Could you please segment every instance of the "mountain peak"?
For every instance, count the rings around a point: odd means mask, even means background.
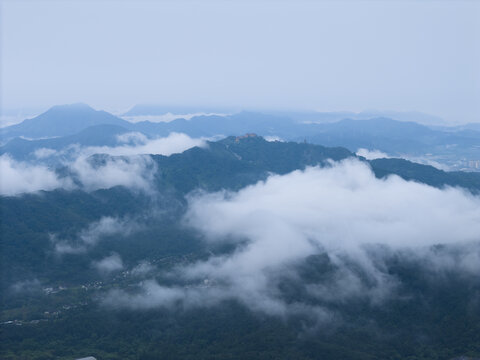
[[[256,138],[259,137],[257,134],[253,133],[248,133],[246,134],[241,136],[237,136],[235,139],[236,144],[237,143],[244,139],[252,138]]]
[[[67,104],[61,105],[56,105],[47,110],[46,113],[50,112],[54,112],[61,111],[61,112],[66,111],[97,111],[85,103],[78,102],[78,103]]]
[[[73,104],[59,105],[51,107],[50,109],[34,118],[25,120],[21,123],[3,129],[3,133],[6,138],[11,138],[19,136],[25,136],[31,138],[51,137],[72,135],[92,126],[101,125],[116,125],[129,129],[130,123],[107,112],[96,110],[84,103],[75,103]]]

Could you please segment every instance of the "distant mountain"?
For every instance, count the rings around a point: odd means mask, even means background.
[[[91,126],[107,124],[128,128],[132,124],[105,111],[97,111],[85,104],[79,103],[77,104],[55,106],[35,118],[25,120],[21,123],[0,129],[1,136],[5,139],[17,137],[35,138],[52,137],[72,135],[81,131]]]
[[[168,113],[177,114],[181,114],[210,113],[219,113],[230,112],[233,110],[222,107],[194,106],[168,105],[142,104],[139,104],[134,106],[129,110],[121,115],[129,117],[132,116],[163,115]]]
[[[469,123],[467,124],[466,124],[455,127],[455,130],[469,130],[480,131],[480,123]]]
[[[440,117],[420,112],[412,111],[388,111],[370,110],[366,110],[368,111],[363,111],[356,114],[355,119],[367,119],[372,118],[385,117],[400,121],[415,122],[424,125],[428,126],[441,125],[445,125],[448,123]]]
[[[292,139],[298,141],[306,138],[308,142],[330,146],[343,146],[352,151],[362,148],[379,150],[392,156],[405,157],[403,156],[418,157],[433,156],[438,161],[452,168],[462,168],[465,159],[476,160],[480,159],[480,151],[478,147],[480,143],[480,132],[472,130],[452,131],[437,130],[412,122],[403,122],[385,118],[376,118],[367,120],[358,120],[346,119],[338,122],[325,124],[313,124],[309,126],[309,134],[303,134]]]
[[[193,137],[211,137],[220,135],[227,136],[253,132],[261,136],[278,137],[287,141],[307,141],[311,143],[328,146],[343,146],[353,152],[360,148],[382,151],[392,156],[405,157],[415,157],[434,156],[436,161],[453,168],[462,169],[470,166],[468,162],[480,160],[480,131],[475,130],[478,124],[470,124],[460,127],[429,127],[413,122],[399,121],[386,117],[379,117],[360,120],[356,118],[371,115],[364,113],[320,113],[308,112],[304,113],[280,112],[274,113],[244,112],[226,116],[197,116],[188,120],[180,118],[169,122],[155,122],[145,121],[134,123],[129,122],[103,111],[97,111],[83,104],[74,104],[54,107],[35,118],[26,120],[20,124],[0,129],[4,143],[16,137],[37,138],[71,136],[91,126],[102,125],[114,125],[130,131],[137,131],[152,137],[167,136],[172,132],[181,132]],[[160,113],[168,109],[155,106],[140,105],[133,108],[130,114],[153,113]],[[12,144],[7,144],[4,149],[20,149],[21,142],[28,149],[37,145],[23,143],[18,139]],[[180,112],[207,110],[198,108],[176,108]],[[78,141],[72,138],[57,142],[64,145],[69,141]],[[409,113],[413,119],[417,113]],[[350,114],[353,118],[345,119]]]
[[[411,122],[402,122],[386,118],[374,118],[376,119],[360,120],[345,119],[335,123],[311,125],[311,135],[307,137],[308,141],[329,146],[335,145],[344,146],[353,151],[359,148],[376,149],[392,154],[393,153],[401,152],[405,153],[412,152],[425,152],[439,134],[425,126]]]
[[[442,188],[446,186],[457,187],[461,187],[469,190],[476,194],[480,193],[480,173],[464,172],[457,171],[453,172],[446,172],[427,165],[422,165],[402,159],[376,159],[369,161],[376,176],[380,178],[394,174],[399,176],[408,181],[412,180],[432,186]]]
[[[117,144],[117,136],[130,131],[118,125],[95,125],[87,128],[76,134],[62,137],[34,140],[28,140],[21,138],[15,138],[0,148],[0,155],[7,153],[18,160],[24,160],[33,156],[35,150],[43,148],[54,150],[60,150],[72,145],[76,144],[84,147],[89,146],[113,146]]]
[[[359,112],[343,111],[324,112],[314,111],[296,111],[288,110],[280,111],[268,109],[255,109],[257,110],[248,109],[247,112],[260,112],[276,116],[287,116],[292,119],[299,122],[311,122],[322,123],[339,121],[348,118],[358,120],[365,120],[373,118],[385,117],[400,121],[405,121],[414,122],[428,126],[437,125],[446,125],[445,120],[437,116],[415,111],[391,111],[369,110]],[[163,115],[168,113],[177,114],[212,113],[228,113],[232,114],[240,111],[234,108],[222,107],[188,106],[179,106],[147,104],[139,104],[134,106],[122,115],[127,117],[134,116],[148,116]]]

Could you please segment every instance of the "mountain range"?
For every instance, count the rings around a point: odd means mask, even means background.
[[[205,116],[166,123],[132,123],[82,105],[56,108],[4,132],[21,136],[40,134],[48,139],[13,138],[1,148],[1,153],[23,162],[12,169],[26,172],[27,178],[46,176],[57,179],[56,189],[0,197],[1,294],[0,330],[2,358],[68,359],[90,354],[98,358],[125,359],[190,358],[281,359],[447,359],[480,354],[477,264],[478,247],[473,243],[459,244],[454,237],[449,244],[435,243],[445,234],[475,234],[477,196],[480,192],[480,173],[442,170],[399,158],[366,159],[353,153],[358,146],[427,151],[455,141],[474,148],[476,132],[435,130],[418,124],[387,119],[347,120],[322,124],[301,124],[286,116],[245,112],[229,116]],[[60,150],[73,146],[113,147],[125,144],[120,137],[133,132],[150,140],[174,131],[200,136],[226,135],[219,140],[205,141],[182,152],[166,155],[115,156],[97,153],[82,160],[44,164],[31,154],[40,149]],[[434,238],[434,246],[409,247],[412,242],[424,240],[416,234]],[[276,300],[290,309],[278,317],[263,309],[276,309]],[[136,182],[117,182],[124,177],[141,178],[150,186],[138,188]],[[303,255],[288,262],[270,262],[278,256],[282,259],[298,252]],[[74,119],[75,126],[50,129],[66,119]],[[298,141],[268,141],[259,134],[293,139]],[[452,228],[444,227],[439,218],[446,222],[461,210]],[[107,179],[106,184],[92,188],[83,183]],[[418,220],[415,214],[425,206],[427,210]],[[225,286],[229,290],[226,298],[219,298]],[[367,245],[361,244],[362,233],[367,233]],[[388,247],[400,237],[400,247]],[[361,245],[347,247],[352,238]],[[205,214],[197,224],[191,218]],[[268,241],[258,243],[258,233]],[[296,222],[304,238],[295,232]],[[211,212],[221,202],[220,212]],[[278,205],[277,198],[289,200]],[[42,170],[29,171],[40,164]],[[253,288],[253,296],[243,294]],[[260,269],[252,278],[250,271]]]
[[[387,118],[368,118],[368,114],[361,120],[344,118],[347,114],[342,114],[336,122],[315,122],[291,113],[277,113],[273,114],[245,112],[224,116],[197,116],[187,120],[181,118],[168,122],[156,122],[144,121],[133,123],[103,111],[97,111],[84,104],[75,104],[54,107],[35,118],[26,120],[19,124],[0,129],[0,133],[4,144],[0,149],[0,153],[10,153],[14,158],[25,159],[27,153],[43,147],[56,149],[73,144],[85,146],[107,142],[114,145],[117,134],[128,132],[140,132],[151,138],[168,136],[171,132],[184,133],[192,137],[207,137],[238,135],[250,132],[263,136],[290,141],[306,141],[311,143],[329,146],[343,146],[353,152],[360,148],[382,151],[390,156],[399,157],[430,159],[443,164],[453,169],[462,169],[468,167],[469,161],[480,161],[480,134],[477,124],[466,125],[459,127],[429,127],[414,122],[400,121]],[[63,138],[54,141],[43,139],[53,137]],[[93,128],[85,132],[87,128],[102,125],[102,128]],[[310,113],[306,118],[315,116]],[[321,118],[322,114],[317,114],[317,118]],[[15,138],[22,137],[23,141]]]

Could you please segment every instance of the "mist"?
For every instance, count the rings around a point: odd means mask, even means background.
[[[153,177],[157,169],[155,164],[150,155],[160,155],[169,156],[176,153],[180,153],[195,146],[202,147],[207,147],[206,139],[198,138],[193,138],[181,133],[171,133],[167,137],[151,139],[140,133],[127,133],[117,136],[118,146],[82,146],[74,144],[62,149],[41,148],[34,151],[33,156],[34,160],[28,161],[19,161],[6,154],[0,156],[0,168],[2,175],[0,179],[0,194],[11,196],[41,191],[48,191],[60,188],[68,190],[77,189],[82,189],[86,191],[94,191],[100,189],[106,189],[116,186],[123,186],[133,190],[151,193],[156,191],[152,186]],[[47,161],[57,163],[56,167],[63,167],[68,169],[69,176],[60,176],[53,166],[44,165]],[[91,157],[97,154],[109,155],[100,162]]]
[[[407,261],[417,263],[421,271],[438,275],[446,271],[475,275],[480,269],[480,199],[461,189],[453,188],[440,189],[392,176],[385,179],[377,179],[367,164],[355,159],[348,159],[325,168],[313,167],[283,175],[272,175],[267,180],[245,188],[237,192],[198,193],[190,195],[188,210],[183,220],[185,225],[199,232],[207,245],[230,244],[236,249],[226,254],[211,255],[207,260],[179,266],[167,276],[185,282],[189,285],[167,286],[154,279],[140,283],[137,293],[116,291],[107,295],[103,302],[106,306],[138,309],[156,307],[195,307],[212,306],[226,300],[234,299],[255,311],[277,316],[296,314],[316,314],[321,319],[327,320],[334,315],[327,304],[336,304],[354,299],[362,299],[374,306],[380,306],[399,293],[401,286],[400,280],[388,272],[388,260],[396,256]],[[333,267],[333,273],[326,279],[308,283],[303,280],[301,270],[312,256],[324,256]],[[310,300],[286,300],[281,284],[285,281],[293,282]],[[444,251],[434,250],[437,245],[445,246]]]
[[[40,3],[7,1],[2,4],[2,108],[48,107],[60,103],[84,102],[119,114],[137,103],[155,103],[164,105],[231,106],[238,108],[302,109],[326,111],[355,111],[370,110],[421,111],[442,117],[451,123],[479,121],[480,88],[479,3],[475,1],[318,1],[279,2],[274,7],[270,1],[222,2],[153,2],[149,1],[121,2],[112,9],[110,2],[68,2],[44,1]]]
[[[42,190],[48,191],[58,188],[63,188],[70,189],[74,187],[71,179],[60,179],[54,171],[43,165],[35,165],[24,162],[18,162],[12,159],[8,154],[0,155],[0,194],[8,196],[24,193],[35,192]]]
[[[97,261],[92,262],[92,266],[98,270],[101,274],[106,275],[116,271],[122,270],[124,266],[121,258],[118,254],[114,253],[109,256]]]
[[[108,216],[104,216],[97,221],[90,223],[86,228],[82,229],[71,239],[65,239],[60,237],[56,234],[50,234],[50,240],[54,247],[55,253],[59,255],[66,254],[81,254],[86,252],[93,247],[106,236],[115,236],[119,238],[124,238],[141,229],[142,225],[137,221],[127,218],[122,219]]]

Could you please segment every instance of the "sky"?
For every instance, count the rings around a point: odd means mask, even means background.
[[[480,2],[476,1],[261,1],[61,1],[43,1],[1,0],[0,107],[4,113],[16,109],[44,109],[57,104],[84,102],[98,109],[121,113],[137,103],[156,103],[164,105],[203,105],[228,107],[346,111],[378,110],[419,111],[439,116],[451,122],[480,122]]]

